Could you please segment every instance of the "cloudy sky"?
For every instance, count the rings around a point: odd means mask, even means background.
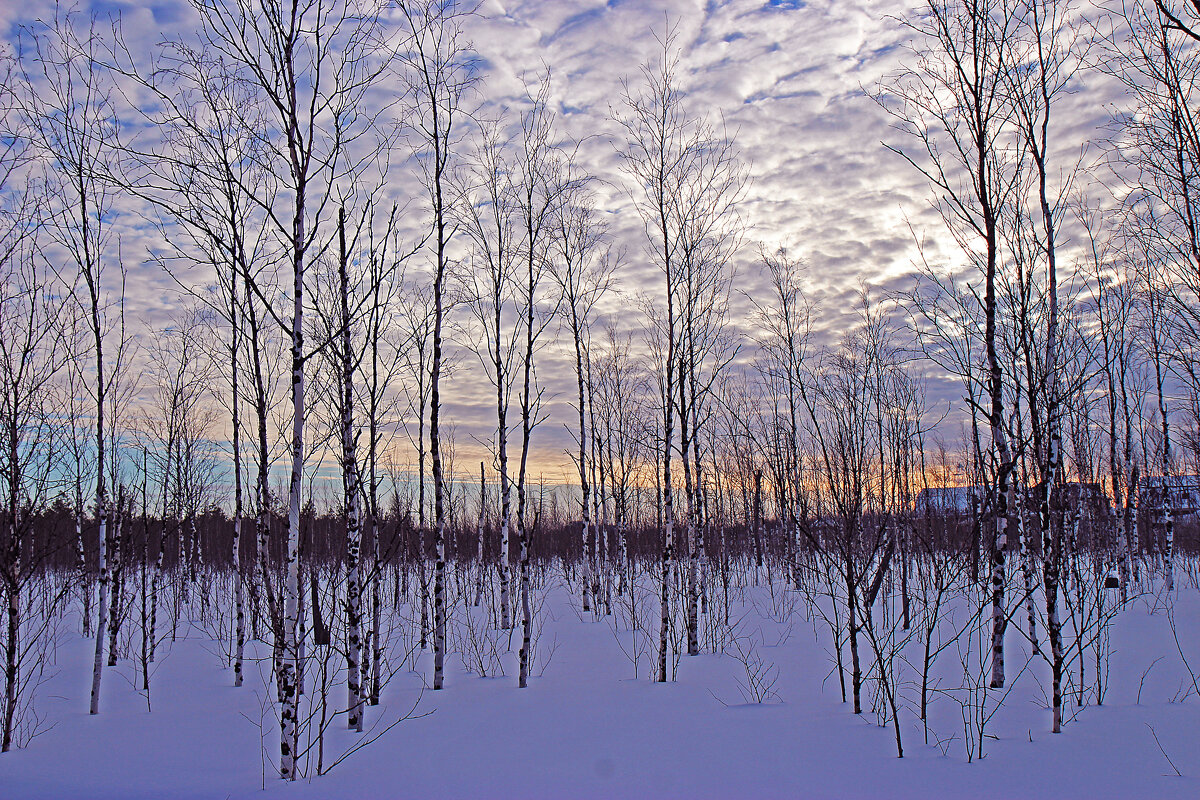
[[[480,93],[481,115],[494,116],[522,104],[523,78],[549,66],[554,74],[553,100],[565,138],[582,141],[578,157],[588,170],[611,183],[600,188],[615,244],[626,252],[617,295],[609,299],[608,314],[626,329],[641,326],[629,300],[639,292],[658,291],[660,275],[646,256],[641,224],[622,188],[613,111],[620,107],[622,79],[636,79],[638,66],[661,50],[655,37],[674,23],[682,49],[681,82],[691,111],[725,120],[753,177],[742,212],[750,227],[737,266],[735,313],[764,287],[755,259],[759,245],[771,250],[783,246],[807,261],[809,286],[821,330],[833,339],[845,327],[860,286],[882,292],[908,283],[916,253],[909,221],[937,258],[955,258],[937,245],[945,239],[939,218],[930,210],[928,188],[918,174],[880,144],[904,144],[870,94],[907,56],[905,31],[896,19],[910,13],[907,3],[888,0],[739,0],[727,1],[564,0],[529,2],[485,0],[468,26],[469,35],[486,65],[486,81]],[[540,371],[555,396],[551,418],[538,433],[538,469],[552,482],[569,474],[571,376],[565,337],[545,355]],[[489,387],[477,370],[463,368],[453,378],[447,392],[461,458],[475,463],[491,433]],[[121,13],[127,37],[148,47],[158,38],[194,29],[195,21],[183,3],[103,2],[89,6],[103,14]],[[1110,93],[1084,77],[1064,105],[1064,125],[1054,142],[1059,151],[1077,154],[1085,140],[1098,138],[1109,113]],[[131,259],[129,312],[141,327],[168,324],[183,302],[159,267]],[[0,8],[0,26],[49,14],[49,5],[5,3]],[[958,388],[934,380],[934,395],[943,408],[955,406]]]

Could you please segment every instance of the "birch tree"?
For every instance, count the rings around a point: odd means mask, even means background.
[[[512,527],[512,507],[508,444],[509,428],[508,414],[513,386],[516,355],[519,349],[522,319],[514,308],[516,297],[516,271],[519,259],[519,231],[508,142],[501,135],[499,123],[481,125],[480,139],[469,164],[469,187],[463,202],[464,230],[472,245],[471,266],[466,279],[471,311],[484,333],[481,347],[475,349],[495,389],[496,429],[494,444],[499,484],[500,512],[500,557],[498,567],[500,586],[500,627],[505,629],[512,627],[510,549],[510,534]],[[482,554],[483,503],[481,499],[480,550]]]
[[[1076,26],[1073,3],[1054,0],[1024,0],[1015,7],[1018,48],[1013,59],[1015,66],[1005,72],[1011,88],[1015,121],[1033,172],[1033,200],[1026,201],[1037,210],[1029,216],[1038,219],[1033,250],[1045,268],[1046,322],[1044,353],[1034,354],[1025,313],[1018,320],[1027,370],[1026,386],[1038,476],[1038,521],[1042,536],[1043,584],[1052,674],[1053,732],[1061,731],[1061,686],[1064,658],[1058,600],[1062,566],[1062,515],[1055,513],[1062,471],[1062,446],[1061,397],[1072,392],[1060,372],[1060,318],[1058,244],[1066,203],[1064,195],[1073,182],[1074,170],[1062,170],[1056,186],[1052,168],[1055,157],[1050,149],[1052,122],[1057,122],[1057,104],[1069,90],[1086,54],[1086,45]],[[1032,586],[1027,582],[1026,591],[1032,604]],[[1037,648],[1031,619],[1030,636]],[[1018,209],[1018,229],[1023,214]]]
[[[571,173],[569,160],[556,145],[555,116],[549,106],[550,76],[545,75],[536,94],[526,88],[527,107],[521,115],[514,184],[516,213],[520,230],[520,259],[522,267],[518,287],[518,302],[522,318],[521,387],[519,393],[521,420],[521,446],[517,482],[517,517],[520,542],[520,596],[522,619],[522,643],[518,654],[519,666],[518,687],[526,688],[533,657],[530,552],[534,525],[529,521],[528,472],[533,429],[544,420],[543,387],[537,380],[535,359],[543,343],[542,336],[560,308],[558,303],[544,301],[541,295],[544,282],[550,278],[552,261],[555,256],[555,225],[565,200],[579,180]]]
[[[599,519],[592,522],[589,509],[589,474],[595,458],[589,458],[588,445],[595,437],[595,432],[589,437],[589,419],[594,424],[590,345],[591,322],[598,303],[610,287],[612,264],[608,253],[601,248],[606,231],[587,198],[580,191],[578,197],[560,212],[557,237],[558,255],[555,261],[555,276],[562,294],[563,320],[569,331],[573,348],[576,385],[576,406],[579,428],[572,433],[577,439],[577,452],[571,455],[576,462],[580,482],[583,567],[582,606],[585,612],[591,609],[590,602],[599,602],[595,596],[595,560],[593,556],[597,538],[600,534]]]
[[[105,556],[108,538],[109,506],[106,460],[110,455],[105,416],[115,371],[105,365],[105,345],[113,324],[109,316],[110,289],[104,281],[116,259],[111,224],[114,200],[111,161],[120,131],[111,91],[97,62],[98,30],[95,18],[85,25],[78,16],[58,9],[50,22],[24,31],[32,53],[23,66],[21,100],[30,140],[42,163],[48,194],[50,247],[74,265],[78,278],[71,295],[84,311],[93,359],[89,396],[94,405],[95,503],[99,549],[99,597],[97,609],[96,642],[89,710],[92,715],[99,712],[100,690],[109,612],[109,571]]]
[[[676,75],[679,60],[672,37],[668,36],[657,59],[642,66],[639,86],[626,85],[623,95],[623,113],[618,118],[625,137],[624,148],[619,151],[626,174],[633,184],[634,201],[645,230],[648,253],[665,278],[665,315],[663,322],[662,394],[664,398],[661,449],[658,458],[661,486],[662,523],[664,535],[659,567],[661,617],[659,629],[657,681],[666,682],[670,622],[670,591],[676,555],[674,499],[672,473],[675,421],[673,400],[677,378],[678,321],[676,303],[680,241],[679,222],[674,203],[684,179],[683,172],[689,153],[693,151],[699,138],[686,115]]]
[[[757,311],[764,333],[758,342],[763,354],[759,366],[765,378],[783,393],[786,434],[784,461],[787,478],[787,494],[790,498],[786,511],[789,523],[792,527],[797,561],[800,556],[803,487],[800,438],[803,407],[800,396],[804,364],[809,355],[812,332],[812,307],[804,292],[803,263],[782,249],[772,254],[762,253],[761,260],[769,277],[772,294],[770,300],[759,305]],[[794,566],[793,584],[799,589],[800,572],[798,562]]]
[[[1010,199],[1012,172],[1005,164],[1004,142],[1011,130],[1012,109],[1004,85],[1014,24],[1010,9],[993,0],[931,0],[905,24],[915,36],[910,47],[916,66],[903,68],[886,80],[879,99],[914,145],[912,149],[888,146],[927,179],[936,194],[935,205],[967,260],[979,269],[983,277],[984,347],[987,364],[987,417],[997,464],[990,494],[990,518],[994,520],[995,540],[992,549],[992,688],[1004,686],[1005,583],[1009,490],[1014,461],[1005,428],[1003,371],[997,346],[997,272],[1001,264],[1001,225]]]
[[[1123,168],[1120,173],[1131,189],[1124,197],[1124,237],[1138,255],[1147,283],[1151,347],[1161,426],[1160,467],[1164,489],[1171,483],[1170,429],[1164,379],[1175,376],[1195,395],[1200,382],[1195,355],[1200,339],[1196,300],[1200,293],[1200,197],[1197,193],[1200,161],[1200,128],[1197,124],[1196,86],[1200,68],[1196,46],[1200,10],[1187,0],[1124,3],[1119,10],[1122,24],[1106,42],[1104,68],[1126,85],[1134,110],[1119,121],[1124,135],[1114,140],[1113,151]],[[1168,551],[1173,546],[1174,524],[1169,507],[1161,514]],[[1177,346],[1161,353],[1157,342],[1167,330]],[[1169,586],[1174,583],[1169,557],[1164,578]],[[1170,506],[1168,491],[1162,499]]]
[[[291,460],[285,584],[283,594],[283,657],[277,678],[280,698],[280,776],[287,781],[296,778],[298,674],[301,667],[301,635],[299,539],[302,481],[305,458],[305,364],[312,354],[305,349],[305,277],[307,264],[330,237],[318,222],[330,205],[334,185],[379,151],[374,133],[378,112],[365,99],[391,65],[394,54],[382,33],[384,5],[376,0],[321,0],[303,5],[276,0],[257,5],[242,0],[191,0],[201,21],[200,40],[238,82],[262,102],[263,116],[244,126],[260,140],[265,167],[278,181],[282,203],[263,195],[261,186],[241,187],[270,218],[270,226],[284,251],[291,288],[287,312],[263,304],[291,341]]]
[[[357,451],[358,432],[355,427],[355,397],[354,378],[357,365],[352,346],[352,323],[350,299],[349,266],[350,255],[347,247],[345,209],[338,207],[338,255],[337,260],[339,305],[337,359],[340,372],[339,398],[341,454],[346,522],[346,641],[348,716],[347,727],[358,732],[363,731],[362,652],[362,585],[360,560],[362,544],[361,484]]]
[[[443,689],[446,634],[445,570],[446,566],[446,489],[442,451],[441,384],[443,369],[443,330],[447,309],[446,278],[451,259],[448,248],[456,230],[451,179],[452,161],[466,112],[464,106],[475,80],[471,62],[474,54],[462,31],[464,10],[433,0],[423,0],[400,6],[406,40],[400,58],[406,78],[405,121],[415,139],[415,146],[428,196],[431,234],[430,242],[433,275],[431,349],[429,368],[429,435],[432,477],[434,485],[434,532],[435,566],[433,594],[434,624],[434,674],[432,684],[435,690]]]
[[[712,384],[738,353],[726,327],[729,299],[734,274],[732,260],[741,243],[742,227],[737,208],[748,180],[729,132],[715,129],[705,118],[697,121],[701,139],[690,158],[684,186],[677,200],[681,234],[679,299],[681,327],[678,404],[681,460],[687,506],[686,527],[688,563],[686,617],[688,655],[699,655],[698,633],[700,581],[699,572],[704,549],[702,488],[701,425],[708,418]]]
[[[660,621],[658,679],[665,682],[669,623],[669,589],[676,556],[675,501],[671,476],[673,455],[677,450],[683,459],[688,504],[686,533],[693,588],[697,549],[695,540],[696,483],[692,481],[695,422],[691,400],[698,399],[698,342],[705,335],[697,308],[708,299],[714,301],[710,320],[720,318],[720,296],[728,260],[737,242],[736,205],[745,182],[731,138],[704,118],[688,111],[677,75],[680,59],[673,31],[660,41],[661,53],[655,60],[642,66],[639,85],[626,84],[623,94],[623,109],[617,117],[625,139],[619,153],[647,239],[648,254],[664,276],[663,308],[653,309],[662,340],[663,433],[661,459],[664,542],[660,566],[662,616]],[[689,623],[689,652],[696,652],[695,620]],[[682,437],[678,446],[675,442],[676,410]],[[721,341],[718,334],[709,344]]]
[[[56,554],[51,542],[35,539],[38,515],[56,484],[56,457],[65,425],[54,418],[63,397],[59,377],[70,360],[70,309],[61,310],[61,288],[41,262],[36,239],[40,224],[38,199],[32,186],[26,191],[13,185],[14,172],[24,165],[24,142],[16,137],[0,147],[0,443],[0,587],[5,609],[3,660],[3,696],[0,700],[0,753],[23,744],[22,726],[29,723],[39,667],[51,628],[39,618],[31,588]]]

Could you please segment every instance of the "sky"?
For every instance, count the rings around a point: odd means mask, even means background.
[[[659,53],[658,38],[673,25],[682,51],[680,78],[689,110],[728,126],[751,177],[741,212],[747,226],[745,245],[736,257],[731,319],[745,330],[754,299],[766,294],[757,252],[782,247],[807,262],[806,280],[820,338],[833,342],[850,326],[858,292],[864,287],[879,296],[911,284],[917,254],[914,233],[925,241],[928,255],[949,265],[962,259],[950,248],[923,178],[882,144],[907,145],[872,96],[909,53],[900,19],[912,12],[907,3],[888,0],[734,0],[730,2],[583,0],[508,3],[484,0],[466,30],[484,64],[484,83],[478,95],[480,116],[496,116],[522,105],[523,79],[549,67],[553,75],[552,101],[564,139],[579,141],[577,161],[602,181],[596,185],[614,245],[624,253],[616,288],[603,307],[604,320],[633,331],[645,324],[632,301],[639,293],[661,293],[662,276],[647,257],[645,235],[622,181],[618,156],[619,132],[612,115],[620,109],[623,80],[636,81],[638,66]],[[569,338],[563,333],[542,355],[538,367],[551,399],[549,420],[535,434],[535,471],[551,481],[570,479],[573,376]],[[472,355],[460,351],[458,369],[444,391],[461,461],[477,464],[494,429],[491,389]],[[129,254],[152,246],[133,231],[122,249],[130,268],[127,308],[135,330],[169,325],[187,302],[161,268]],[[1065,102],[1054,148],[1077,158],[1085,141],[1100,138],[1117,96],[1098,76],[1083,77]],[[142,3],[105,0],[81,7],[121,15],[127,40],[139,47],[195,28],[194,18],[182,2]],[[951,380],[933,374],[929,382],[933,412],[961,410],[961,389]],[[37,2],[0,6],[0,30],[49,13],[50,6]],[[959,434],[951,429],[942,432],[951,443]]]

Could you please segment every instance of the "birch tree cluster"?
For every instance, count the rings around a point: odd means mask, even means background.
[[[929,229],[913,227],[913,270],[897,282],[834,294],[806,264],[804,245],[758,242],[746,209],[752,171],[732,126],[688,96],[687,46],[668,22],[654,55],[613,88],[611,174],[595,174],[563,129],[553,69],[530,63],[521,101],[488,116],[486,66],[468,38],[474,11],[443,0],[187,0],[197,30],[143,52],[126,45],[120,21],[62,8],[26,27],[0,61],[0,577],[4,600],[2,750],[24,745],[45,727],[36,698],[56,645],[82,634],[93,653],[89,713],[102,714],[120,664],[153,709],[155,667],[180,637],[211,640],[234,686],[263,682],[273,770],[283,781],[322,774],[397,725],[382,713],[393,676],[417,671],[430,692],[451,691],[462,671],[530,687],[552,661],[546,605],[566,597],[582,624],[607,625],[638,679],[671,682],[703,651],[740,662],[747,702],[773,702],[776,670],[754,619],[814,624],[831,638],[830,666],[847,709],[891,728],[899,757],[912,733],[973,760],[984,756],[989,722],[1017,680],[1045,684],[1047,729],[1057,733],[1107,693],[1110,624],[1138,600],[1165,614],[1200,577],[1200,127],[1200,15],[1190,2],[1134,0],[1099,11],[1065,0],[930,0],[892,23],[909,34],[899,67],[869,91],[894,124],[885,147],[928,187]],[[1121,85],[1125,103],[1107,128],[1077,143],[1068,110],[1092,80]],[[149,269],[172,281],[171,317],[153,325],[129,308],[131,281]],[[326,743],[333,725],[362,734],[349,752]],[[489,435],[464,437],[458,424],[477,411]],[[936,708],[953,708],[962,728],[949,731]],[[618,219],[639,238],[617,240]]]

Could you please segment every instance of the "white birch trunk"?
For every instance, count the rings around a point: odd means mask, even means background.
[[[108,632],[109,640],[107,666],[116,666],[117,639],[119,631],[121,607],[123,603],[122,570],[122,562],[124,555],[121,540],[123,534],[124,512],[124,485],[119,487],[117,503],[113,516],[111,551],[109,555],[110,576],[109,628]]]
[[[579,442],[578,465],[582,495],[581,506],[581,535],[583,575],[582,580],[582,610],[588,613],[591,609],[591,591],[593,580],[589,550],[590,530],[590,489],[587,472],[588,467],[587,454],[587,434],[584,380],[582,333],[578,316],[578,309],[573,307],[571,311],[572,330],[576,354],[577,395],[579,427]]]
[[[98,502],[98,535],[99,545],[98,568],[98,595],[97,618],[92,683],[90,699],[90,714],[95,715],[99,710],[100,688],[104,658],[104,642],[107,631],[108,605],[108,576],[106,559],[107,507],[101,493]]]
[[[108,610],[108,568],[106,555],[107,543],[107,499],[105,485],[105,460],[104,421],[105,387],[103,361],[103,345],[99,314],[98,278],[92,285],[92,305],[91,318],[96,357],[96,394],[97,407],[96,434],[97,456],[97,486],[96,499],[98,530],[98,603],[94,661],[90,700],[90,714],[95,715],[99,710],[100,690],[104,657],[104,641],[106,633]]]
[[[1032,555],[1028,545],[1028,533],[1026,529],[1025,517],[1026,495],[1023,486],[1017,488],[1017,528],[1019,552],[1019,558],[1023,574],[1025,594],[1024,603],[1026,610],[1028,636],[1034,653],[1038,652],[1038,642],[1036,632],[1036,609],[1033,595],[1035,586],[1034,568]]]
[[[285,572],[282,657],[278,680],[281,706],[280,723],[280,777],[285,780],[296,780],[296,749],[298,714],[298,685],[301,663],[298,636],[300,624],[300,587],[299,538],[301,503],[301,484],[304,460],[305,385],[303,353],[303,290],[304,270],[302,245],[305,239],[303,188],[296,201],[296,212],[293,222],[293,278],[292,361],[292,459],[289,489],[289,505]]]
[[[346,535],[346,652],[347,666],[348,728],[359,732],[363,730],[363,700],[361,662],[362,651],[361,620],[361,586],[360,563],[361,538],[360,484],[358,471],[354,422],[354,364],[351,331],[344,208],[339,208],[339,240],[340,248],[339,273],[341,312],[341,432],[343,477],[347,518]]]
[[[240,435],[241,427],[238,364],[240,324],[238,316],[238,276],[233,274],[230,278],[230,296],[231,346],[230,344],[232,444],[235,486],[234,528],[231,554],[235,585],[235,618],[234,687],[240,687],[243,683],[243,669],[245,638],[245,606],[241,552],[241,543],[243,508],[243,494],[241,464]]]
[[[371,682],[369,701],[371,705],[378,705],[380,688],[382,648],[381,639],[381,590],[380,583],[383,575],[379,548],[379,534],[375,513],[370,516],[371,536],[373,551],[373,564],[371,594],[372,631],[371,635],[372,649]]]
[[[500,467],[501,514],[500,525],[501,552],[499,569],[501,585],[501,626],[506,629],[512,627],[511,598],[511,587],[512,581],[510,563],[511,539],[511,492],[508,474],[506,446],[502,440]]]
[[[477,567],[476,594],[473,606],[478,607],[481,603],[484,592],[485,581],[484,550],[485,528],[486,494],[485,471],[485,463],[480,461],[480,501],[477,525]]]

